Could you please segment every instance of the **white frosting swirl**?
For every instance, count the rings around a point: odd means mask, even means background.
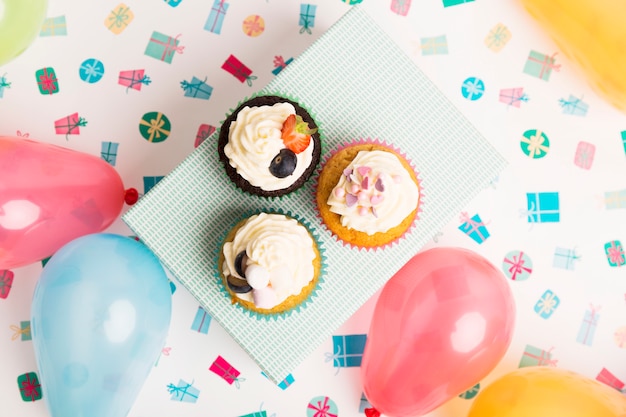
[[[360,151],[344,172],[328,199],[330,211],[341,215],[341,224],[345,227],[372,235],[378,232],[385,232],[401,223],[417,206],[419,198],[419,192],[418,187],[406,169],[395,154],[385,151],[375,150],[373,151]]]
[[[230,165],[236,169],[237,173],[252,185],[267,191],[272,191],[288,188],[302,175],[312,162],[312,157],[314,146],[313,139],[303,152],[296,154],[297,160],[295,171],[290,175],[284,178],[277,178],[270,173],[269,168],[272,160],[285,146],[281,138],[282,125],[289,115],[296,113],[293,104],[282,102],[271,106],[245,107],[238,112],[236,120],[231,122],[229,130],[229,140],[224,149],[224,153],[229,159]]]
[[[222,267],[222,271],[225,277],[232,275],[237,276],[234,262],[237,255],[242,251],[246,252],[247,257],[245,269],[253,265],[261,267],[269,272],[269,284],[264,288],[256,288],[251,292],[243,294],[234,294],[239,298],[247,301],[254,302],[255,294],[271,290],[276,296],[271,305],[265,305],[260,308],[271,308],[281,303],[291,295],[297,295],[314,277],[315,270],[313,265],[316,255],[314,248],[315,243],[308,230],[294,219],[280,214],[272,214],[262,213],[250,217],[236,232],[232,241],[225,243],[223,247],[224,261]]]

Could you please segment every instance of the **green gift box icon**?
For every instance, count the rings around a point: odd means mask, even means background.
[[[42,398],[42,393],[41,386],[38,379],[36,372],[29,372],[18,376],[17,382],[23,401],[34,401],[38,400]]]
[[[548,81],[551,74],[552,70],[559,71],[560,69],[560,64],[555,64],[555,54],[549,56],[536,51],[531,50],[523,70],[524,73],[534,76],[543,80]]]
[[[38,87],[41,94],[55,94],[59,92],[59,84],[54,69],[51,67],[46,67],[36,71],[35,75],[37,82]]]
[[[183,53],[184,47],[179,45],[180,41],[178,39],[180,35],[173,37],[154,31],[152,34],[144,54],[167,63],[171,63],[174,55],[174,53]]]

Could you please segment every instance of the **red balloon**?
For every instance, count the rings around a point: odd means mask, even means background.
[[[120,215],[123,206],[125,193],[120,176],[115,169],[101,158],[57,146],[14,137],[0,137],[0,270],[20,267],[46,258],[71,240],[84,235],[103,231]]]
[[[362,360],[361,369],[365,395],[375,409],[389,417],[412,417],[424,415],[473,386],[494,369],[510,345],[515,322],[515,305],[509,285],[501,272],[485,259],[476,253],[461,248],[435,248],[418,253],[387,282],[381,292],[374,311]]]

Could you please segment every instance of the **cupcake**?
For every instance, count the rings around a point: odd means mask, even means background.
[[[321,142],[317,124],[305,109],[295,102],[279,96],[257,96],[243,103],[226,118],[220,129],[218,143],[219,156],[231,181],[242,190],[252,194],[267,197],[281,197],[301,187],[315,170],[321,156]]]
[[[339,149],[329,157],[319,175],[316,193],[317,208],[323,223],[337,238],[354,247],[365,248],[378,248],[394,243],[402,237],[412,226],[417,215],[421,197],[420,183],[414,170],[401,153],[383,143],[369,141],[355,143]]]
[[[218,256],[217,265],[221,282],[233,302],[258,315],[274,315],[288,312],[303,305],[311,297],[320,281],[323,264],[322,256],[318,243],[307,227],[294,218],[283,214],[262,212],[251,216],[237,223],[226,236]]]

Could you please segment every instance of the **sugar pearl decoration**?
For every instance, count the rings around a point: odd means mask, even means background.
[[[254,303],[257,308],[268,309],[273,308],[276,304],[277,297],[275,291],[270,287],[265,287],[258,289],[253,289],[253,299]]]

